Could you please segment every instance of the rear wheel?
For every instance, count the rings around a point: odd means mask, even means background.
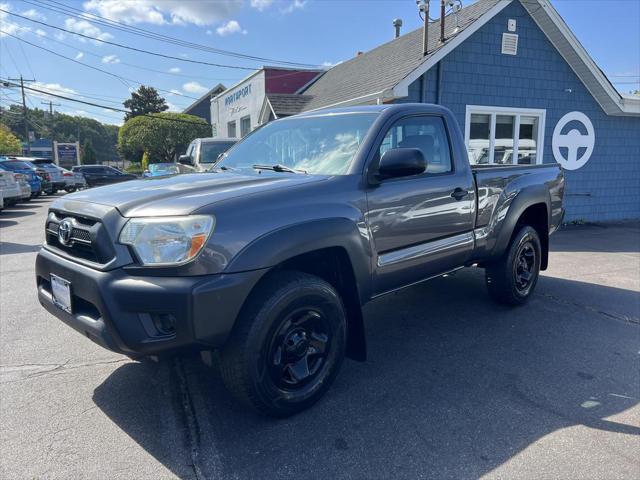
[[[498,261],[487,266],[485,272],[487,285],[490,296],[497,302],[510,305],[521,305],[527,301],[536,287],[539,275],[541,262],[541,243],[537,231],[529,226],[523,226],[512,240],[504,256]]]
[[[265,414],[278,417],[286,417],[309,407],[319,399],[330,386],[340,367],[344,356],[346,337],[346,317],[340,297],[331,285],[317,277],[303,273],[285,271],[274,274],[251,294],[238,319],[230,338],[221,353],[220,365],[223,379],[228,389],[240,400]]]

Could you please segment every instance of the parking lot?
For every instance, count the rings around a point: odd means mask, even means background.
[[[496,305],[486,295],[482,270],[470,269],[379,299],[366,307],[369,360],[365,363],[346,361],[331,391],[313,408],[287,420],[265,419],[242,408],[225,391],[218,373],[194,357],[161,362],[136,362],[98,347],[48,314],[37,302],[33,269],[35,257],[44,237],[43,224],[50,199],[46,197],[0,212],[0,477],[5,479],[42,478],[106,479],[215,478],[636,478],[640,476],[640,224],[567,227],[552,238],[551,268],[541,277],[536,295],[527,306],[513,310]]]

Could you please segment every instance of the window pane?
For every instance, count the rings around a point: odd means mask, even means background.
[[[515,116],[507,115],[496,115],[495,140],[494,163],[499,164],[508,164],[513,163],[514,131],[515,127]]]
[[[389,129],[380,146],[380,156],[389,149],[398,148],[416,148],[421,150],[427,163],[427,173],[433,174],[451,172],[452,168],[448,138],[441,117],[412,117],[399,121]]]
[[[241,137],[243,137],[248,134],[251,130],[251,123],[250,116],[248,116],[241,119],[240,122]]]
[[[227,130],[229,139],[230,138],[235,138],[236,136],[236,122],[234,121],[232,122],[228,122]]]
[[[537,154],[538,124],[538,118],[530,116],[522,116],[520,120],[519,138],[518,157],[518,164],[536,164]]]
[[[490,123],[491,119],[490,115],[484,114],[472,114],[470,121],[470,131],[468,151],[470,164],[488,164],[489,160],[490,136]]]

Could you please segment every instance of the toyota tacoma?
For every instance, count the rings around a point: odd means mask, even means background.
[[[528,150],[523,165],[470,165],[462,134],[452,112],[437,105],[403,104],[321,110],[274,121],[251,133],[219,158],[210,172],[137,180],[70,194],[53,201],[45,224],[46,242],[37,256],[36,271],[39,301],[50,313],[103,347],[135,358],[162,356],[187,350],[218,351],[220,368],[226,386],[238,399],[268,415],[287,416],[309,407],[327,391],[346,357],[365,361],[366,349],[362,306],[373,299],[464,267],[475,266],[485,269],[488,292],[498,302],[520,306],[533,294],[540,271],[548,268],[549,236],[562,224],[564,177],[558,164],[541,164],[542,153]]]

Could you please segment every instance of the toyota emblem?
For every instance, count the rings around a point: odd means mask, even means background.
[[[58,238],[61,244],[66,245],[70,244],[73,225],[73,221],[69,219],[65,219],[60,222],[58,229]]]

